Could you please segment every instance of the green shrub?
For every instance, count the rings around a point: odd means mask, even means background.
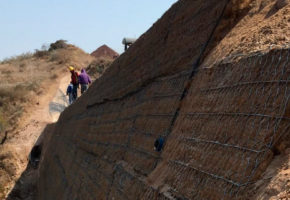
[[[50,53],[50,61],[55,62],[57,62],[59,64],[65,64],[70,62],[70,55],[69,55],[64,51],[60,50],[56,50]]]
[[[45,50],[37,50],[36,48],[34,55],[35,57],[39,58],[48,57],[50,54],[50,52]]]
[[[49,49],[49,51],[51,51],[59,49],[67,48],[68,46],[66,42],[68,41],[65,40],[59,40],[54,43],[51,43]]]

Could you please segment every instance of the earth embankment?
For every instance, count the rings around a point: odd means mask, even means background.
[[[289,40],[289,3],[277,8],[278,1],[245,1],[241,0],[219,1],[199,1],[180,0],[135,43],[122,55],[111,66],[74,105],[62,113],[41,163],[39,183],[39,199],[46,199],[225,199],[248,199],[260,195],[253,188],[257,182],[262,181],[265,172],[276,155],[285,153],[289,145]],[[266,24],[271,24],[271,39],[284,33],[285,40],[275,40],[267,43],[261,35]],[[153,150],[155,140],[161,136],[166,140],[162,153]],[[250,37],[241,39],[239,34]],[[256,24],[262,19],[261,24]]]

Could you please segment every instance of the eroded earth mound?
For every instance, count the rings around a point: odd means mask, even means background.
[[[105,58],[114,59],[118,57],[120,55],[112,49],[106,45],[103,45],[97,49],[93,52],[92,51],[91,55],[97,58]]]

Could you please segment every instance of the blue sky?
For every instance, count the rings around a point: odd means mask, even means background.
[[[101,45],[106,44],[121,54],[123,50],[122,42],[123,37],[138,37],[152,26],[152,24],[162,16],[164,12],[170,8],[177,0],[148,0],[142,1],[138,0],[24,0],[0,0],[0,61],[4,58],[39,49],[44,44],[49,44],[59,39],[64,39],[71,43],[76,45],[90,53]]]

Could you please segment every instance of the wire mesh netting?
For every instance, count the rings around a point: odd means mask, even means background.
[[[193,78],[189,89],[181,103],[181,98],[188,83],[191,71],[184,71],[175,75],[157,79],[134,94],[122,99],[111,101],[91,107],[84,113],[73,117],[64,125],[60,124],[66,131],[56,143],[58,151],[66,152],[74,156],[67,157],[60,154],[52,154],[54,162],[59,167],[57,172],[62,178],[54,183],[63,187],[65,196],[74,199],[87,197],[89,199],[97,194],[110,199],[117,197],[123,199],[243,199],[251,186],[258,180],[273,157],[273,148],[288,137],[290,128],[289,101],[290,92],[289,85],[289,49],[281,49],[245,57],[234,63],[226,63],[222,62],[211,68],[201,68]],[[162,154],[153,150],[154,140],[161,135],[168,139]],[[153,174],[159,180],[166,189],[150,186],[147,179]],[[75,128],[75,123],[84,125]],[[63,131],[59,129],[55,134],[59,134]],[[71,169],[71,173],[66,172],[65,169]]]
[[[169,161],[175,180],[169,184],[178,191],[189,198],[204,199],[229,199],[238,198],[244,195],[249,186],[257,180],[271,159],[275,145],[289,135],[290,119],[285,113],[289,106],[289,99],[290,95],[289,84],[290,73],[289,68],[289,48],[279,50],[273,50],[266,54],[253,55],[236,63],[223,63],[211,69],[202,69],[194,79],[189,93],[186,98],[172,135],[172,141],[167,148],[171,152]],[[190,183],[190,188],[185,186]]]

